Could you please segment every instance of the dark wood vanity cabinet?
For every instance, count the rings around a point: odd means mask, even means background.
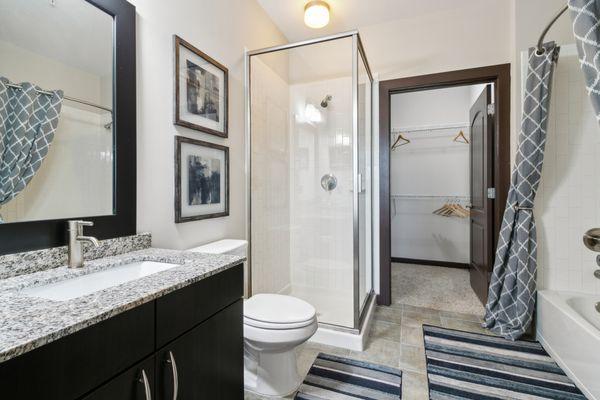
[[[242,301],[240,300],[167,345],[155,355],[156,387],[157,399],[235,399],[243,397],[243,362],[243,342],[238,339],[243,336],[242,327],[239,323],[239,317],[242,313]]]
[[[12,399],[59,400],[79,399],[90,400],[150,400],[243,399],[243,267],[239,265],[145,304],[0,364],[0,398]]]

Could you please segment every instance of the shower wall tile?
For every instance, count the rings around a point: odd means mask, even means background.
[[[283,79],[258,57],[252,57],[252,96],[251,100],[252,114],[252,201],[251,205],[252,225],[251,251],[252,263],[252,293],[277,293],[289,291],[290,281],[290,210],[289,187],[289,169],[290,157],[288,135],[289,130],[288,121],[289,87],[287,82]]]
[[[593,278],[593,271],[598,268],[595,263],[595,253],[585,248],[582,242],[582,234],[588,229],[600,226],[600,173],[596,165],[600,159],[600,135],[585,88],[579,63],[572,46],[563,46],[560,59],[556,68],[548,127],[548,133],[542,179],[536,202],[536,216],[538,232],[538,280],[540,289],[564,290],[600,294],[600,280]]]

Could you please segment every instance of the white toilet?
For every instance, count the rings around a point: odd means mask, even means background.
[[[316,310],[312,305],[300,299],[290,296],[275,294],[257,294],[244,301],[244,330],[245,352],[244,358],[245,372],[245,389],[265,396],[284,396],[295,392],[302,380],[297,371],[295,348],[309,339],[317,330]],[[246,255],[247,241],[226,239],[188,250],[203,253]]]

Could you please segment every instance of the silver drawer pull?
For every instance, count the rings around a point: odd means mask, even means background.
[[[142,369],[141,374],[141,376],[139,380],[140,383],[143,383],[144,387],[145,395],[145,399],[147,400],[151,400],[151,392],[149,382],[146,373],[144,369]]]
[[[173,400],[177,400],[178,394],[178,375],[177,366],[174,355],[173,355],[172,351],[169,351],[169,358],[166,362],[171,365],[173,380],[173,386],[174,384],[173,393]]]

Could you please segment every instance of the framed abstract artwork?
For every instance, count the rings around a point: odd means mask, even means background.
[[[205,219],[229,216],[229,149],[223,146],[176,135],[175,142],[175,222],[179,223]]]
[[[174,114],[174,124],[222,137],[228,137],[228,69],[183,39],[175,35],[174,40],[175,57],[174,82],[175,107]]]

